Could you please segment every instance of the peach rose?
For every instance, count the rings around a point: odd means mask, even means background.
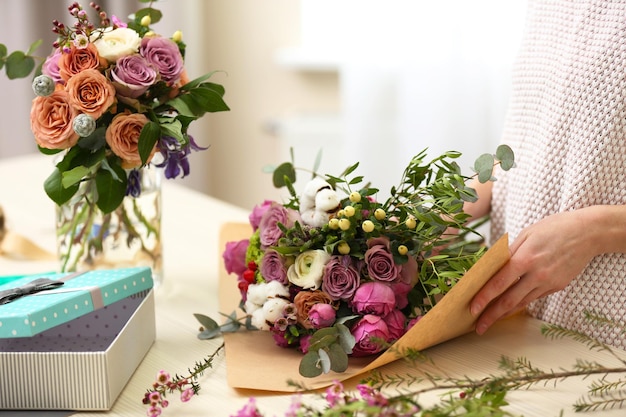
[[[87,69],[75,75],[68,80],[65,88],[68,94],[70,104],[79,111],[97,119],[112,106],[115,101],[116,90],[112,83],[102,74],[97,69]]]
[[[299,291],[294,298],[294,303],[297,310],[297,320],[304,328],[310,329],[314,327],[309,320],[309,312],[315,304],[323,303],[332,305],[333,301],[328,294],[320,290],[313,291]]]
[[[69,105],[67,94],[64,90],[57,90],[48,96],[38,96],[33,100],[30,115],[31,129],[38,145],[43,148],[54,149],[66,149],[75,145],[80,136],[73,130],[72,125],[73,119],[78,115],[78,111]]]
[[[122,159],[122,167],[128,169],[138,167],[142,164],[138,149],[138,144],[141,131],[144,126],[149,120],[145,115],[138,113],[122,113],[117,115],[112,119],[111,124],[107,127],[105,135],[106,141],[113,153]],[[147,162],[150,161],[156,150],[156,145],[150,155]]]
[[[94,69],[105,68],[107,65],[107,61],[99,56],[97,49],[91,42],[84,48],[80,49],[72,46],[69,53],[62,53],[58,61],[59,70],[59,74],[63,80],[67,82],[71,77],[87,69]]]

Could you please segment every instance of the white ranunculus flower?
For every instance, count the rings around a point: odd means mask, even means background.
[[[294,264],[289,267],[287,275],[288,275],[288,279],[291,283],[304,289],[318,289],[321,285],[324,268],[331,256],[325,250],[309,250],[297,256]]]
[[[132,29],[120,27],[112,30],[104,31],[101,36],[94,43],[100,56],[112,63],[117,61],[121,57],[130,55],[138,52],[141,41],[139,34]]]
[[[267,301],[263,306],[263,310],[265,315],[265,320],[271,323],[275,323],[276,319],[283,317],[283,313],[284,307],[290,302],[280,298],[272,298]]]

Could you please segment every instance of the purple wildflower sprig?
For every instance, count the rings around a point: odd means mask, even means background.
[[[179,392],[181,402],[189,402],[193,396],[198,394],[201,388],[197,380],[207,369],[212,368],[214,359],[225,347],[223,342],[215,351],[200,362],[196,362],[193,368],[188,370],[189,374],[186,376],[175,375],[173,378],[166,370],[161,370],[157,373],[157,377],[151,388],[144,395],[142,403],[149,406],[146,414],[150,417],[156,417],[160,415],[164,409],[170,405],[166,395]]]

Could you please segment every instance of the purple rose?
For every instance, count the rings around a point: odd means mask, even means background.
[[[395,264],[392,253],[390,251],[389,239],[384,237],[375,238],[369,239],[367,243],[368,249],[365,253],[365,260],[370,278],[385,282],[393,282],[397,280],[401,269],[401,267]]]
[[[226,270],[229,274],[234,273],[240,276],[248,269],[246,262],[246,252],[249,245],[249,239],[243,239],[245,240],[227,242],[223,254],[223,258]]]
[[[249,221],[253,229],[253,232],[257,230],[259,226],[260,221],[263,215],[269,208],[273,202],[270,200],[265,200],[262,204],[254,206],[253,210],[249,216]]]
[[[136,98],[140,96],[147,91],[150,86],[153,85],[157,77],[157,72],[146,59],[139,55],[135,55],[123,56],[117,60],[116,65],[110,72],[112,80],[118,94],[125,97]]]
[[[358,270],[353,264],[350,256],[347,255],[343,256],[332,256],[330,260],[326,265],[322,278],[322,286],[325,292],[334,300],[348,300],[352,298],[356,290],[360,284],[360,274]]]
[[[389,332],[389,341],[394,341],[400,339],[404,334],[406,330],[406,317],[399,309],[395,309],[390,313],[382,318],[387,325]]]
[[[264,254],[260,266],[260,273],[266,281],[278,281],[283,284],[288,284],[287,273],[287,269],[285,263],[285,258],[275,250],[267,249]]]
[[[42,74],[46,75],[53,79],[55,83],[60,83],[64,84],[59,72],[59,67],[58,63],[60,58],[62,54],[61,50],[57,48],[47,57],[42,66]]]
[[[291,209],[287,209],[279,203],[273,202],[263,215],[259,224],[260,238],[261,248],[264,249],[268,247],[277,245],[279,240],[283,235],[283,233],[278,226],[278,223],[281,223],[288,228],[294,225],[295,220],[299,218],[297,212]]]
[[[376,281],[363,284],[357,289],[351,303],[352,309],[358,314],[374,314],[383,317],[390,313],[395,307],[395,295],[393,291],[388,285]]]
[[[352,356],[357,357],[362,357],[378,353],[384,349],[384,342],[389,341],[390,336],[388,326],[381,317],[368,314],[363,317],[352,327],[351,332],[355,339],[356,343],[353,349]]]
[[[323,303],[319,303],[313,305],[309,311],[308,319],[310,323],[314,329],[318,329],[331,326],[335,322],[336,316],[336,312],[332,305]]]
[[[144,58],[158,70],[162,80],[166,81],[170,85],[176,83],[179,79],[184,69],[183,62],[183,58],[177,44],[170,39],[162,37],[143,37],[139,52]]]

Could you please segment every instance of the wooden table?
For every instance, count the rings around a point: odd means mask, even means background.
[[[86,417],[123,416],[145,416],[147,408],[140,402],[159,370],[164,369],[173,374],[185,374],[194,363],[216,349],[222,340],[201,341],[197,339],[198,324],[192,314],[201,313],[218,318],[218,272],[222,265],[220,256],[219,233],[221,225],[230,221],[247,222],[247,211],[186,188],[173,181],[164,181],[163,196],[164,283],[156,292],[157,339],[110,412],[80,412],[72,415]],[[452,374],[482,377],[498,372],[498,361],[502,355],[527,358],[536,366],[554,369],[572,366],[579,357],[614,365],[616,361],[607,361],[607,355],[589,351],[585,346],[570,340],[549,341],[540,334],[541,322],[525,316],[518,316],[499,323],[484,336],[468,334],[425,351],[440,369]],[[8,228],[33,239],[49,251],[54,251],[54,207],[43,192],[42,184],[51,167],[50,158],[39,155],[0,160],[0,206],[4,207]],[[267,416],[282,415],[292,401],[289,394],[282,395],[234,390],[227,385],[225,361],[222,355],[201,378],[202,393],[187,403],[181,403],[174,395],[170,397],[170,406],[164,410],[163,416],[228,416],[237,412],[254,395],[259,407]],[[508,397],[511,403],[510,410],[526,416],[557,416],[562,409],[565,415],[576,415],[571,406],[585,391],[589,381],[574,378],[554,385],[537,385],[528,390],[512,392]],[[55,263],[8,260],[0,257],[0,275],[45,271],[55,268]],[[381,368],[385,372],[413,372],[401,360]],[[626,411],[614,410],[600,415],[622,416]],[[437,395],[433,394],[423,397],[426,403],[437,400]],[[41,412],[18,413],[37,417]],[[9,412],[0,412],[0,416],[7,417]]]

